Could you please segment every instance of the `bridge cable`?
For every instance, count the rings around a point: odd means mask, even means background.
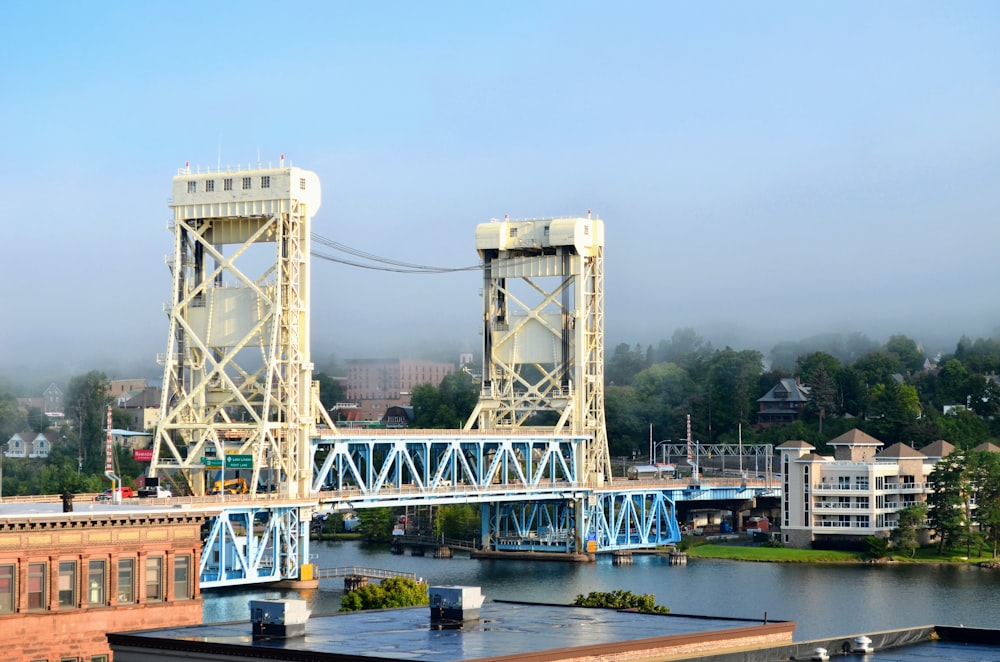
[[[421,273],[426,274],[449,273],[468,271],[478,271],[482,268],[481,264],[470,266],[453,268],[428,266],[404,262],[379,256],[346,246],[317,234],[313,232],[312,237],[314,242],[348,255],[373,262],[378,264],[370,264],[342,258],[315,250],[311,251],[313,256],[325,260],[359,268],[400,273]]]

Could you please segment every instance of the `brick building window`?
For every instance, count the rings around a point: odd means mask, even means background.
[[[252,184],[250,183],[252,182],[251,177],[243,177],[242,180],[242,187],[245,191],[246,190],[250,189]]]
[[[103,560],[90,560],[88,564],[87,600],[89,605],[102,605],[106,604],[106,562]]]
[[[224,190],[225,191],[231,191],[233,186],[233,179],[231,178],[224,178],[223,182]]]
[[[47,608],[46,592],[47,568],[45,563],[29,563],[28,570],[28,589],[27,596],[28,602],[27,606],[28,610],[41,610]]]
[[[146,585],[146,597],[147,601],[161,601],[163,598],[163,557],[150,557],[146,559],[145,581]]]
[[[191,181],[187,182],[187,191],[189,194],[198,192],[197,191],[197,183],[194,181]]]
[[[7,613],[13,613],[16,605],[15,600],[15,580],[16,566],[13,564],[0,565],[0,614]]]
[[[261,176],[261,188],[269,188],[270,186],[270,176]]]
[[[205,185],[205,191],[208,192],[214,192],[214,180],[206,180]]]
[[[187,600],[192,598],[192,591],[190,571],[191,561],[191,555],[179,555],[174,558],[174,566],[173,579],[174,583],[173,590],[175,600]]]
[[[60,561],[58,568],[58,605],[61,607],[77,607],[77,570],[78,566],[76,561]]]
[[[135,603],[134,581],[135,573],[135,560],[130,558],[123,558],[118,561],[117,599],[119,603]]]

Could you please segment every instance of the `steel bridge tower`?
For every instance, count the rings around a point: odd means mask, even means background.
[[[168,260],[173,279],[167,352],[162,358],[164,373],[160,420],[156,431],[150,475],[186,483],[194,495],[206,494],[219,472],[233,476],[224,458],[242,454],[237,466],[252,493],[263,480],[288,497],[309,496],[312,471],[310,446],[319,415],[328,418],[318,402],[318,387],[313,385],[310,352],[310,259],[311,219],[321,205],[321,185],[316,173],[284,165],[283,157],[279,168],[194,173],[186,166],[172,179],[173,255]],[[252,469],[248,469],[247,455],[252,456]]]
[[[548,428],[558,433],[589,436],[583,453],[581,479],[596,485],[612,479],[604,409],[604,221],[589,217],[488,222],[477,226],[476,246],[483,263],[484,370],[480,401],[466,424],[466,429],[510,430],[514,428]]]

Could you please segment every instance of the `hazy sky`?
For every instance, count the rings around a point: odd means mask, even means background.
[[[733,342],[772,344],[827,331],[862,331],[884,340],[890,333],[987,336],[1000,328],[996,265],[1000,232],[1000,3],[986,2],[296,2],[4,2],[5,41],[0,69],[5,247],[0,283],[0,371],[61,362],[70,373],[115,364],[156,373],[155,354],[166,350],[170,179],[181,166],[276,164],[280,156],[321,176],[324,198],[313,231],[359,250],[410,262],[454,267],[475,264],[474,227],[490,219],[597,214],[606,221],[606,343],[654,343],[681,327],[727,330]],[[435,276],[380,273],[317,260],[314,266],[314,357],[399,356],[423,341],[474,351],[480,347],[481,277],[475,272]]]

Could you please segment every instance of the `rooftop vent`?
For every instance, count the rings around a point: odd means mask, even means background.
[[[273,638],[284,638],[304,635],[309,613],[306,601],[298,599],[278,599],[274,600],[249,600],[250,617],[254,639]]]
[[[480,610],[484,600],[480,587],[464,586],[432,586],[428,588],[431,623],[451,621],[460,623],[479,620]]]

